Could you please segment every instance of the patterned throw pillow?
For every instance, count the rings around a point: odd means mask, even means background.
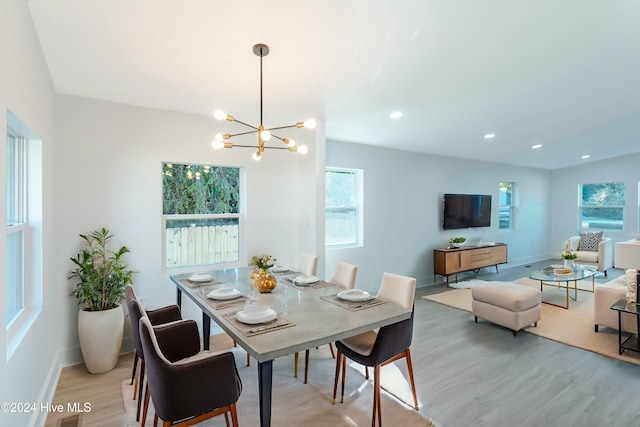
[[[597,232],[585,232],[581,233],[579,245],[579,251],[592,251],[597,252],[599,243],[602,241],[603,231]]]

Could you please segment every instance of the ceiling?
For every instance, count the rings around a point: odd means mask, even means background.
[[[259,124],[259,58],[252,53],[254,43],[267,43],[271,52],[264,60],[264,126],[283,126],[311,117],[326,124],[326,138],[441,155],[555,169],[640,151],[640,1],[636,0],[315,0],[226,0],[29,0],[34,25],[57,93],[99,99],[138,106],[210,116],[217,107],[250,124]],[[242,132],[241,126],[212,120],[212,134]],[[404,115],[399,119],[389,119],[389,113],[400,109]],[[488,132],[497,135],[491,139],[483,138]],[[305,139],[301,130],[295,139]]]

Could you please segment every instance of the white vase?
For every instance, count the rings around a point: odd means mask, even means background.
[[[574,261],[570,259],[564,259],[564,268],[567,269],[573,270],[574,265]]]
[[[90,311],[80,310],[78,316],[78,331],[81,350],[86,367],[89,372],[93,374],[103,373],[112,370],[117,364],[122,343],[124,326],[124,317],[122,308],[120,305],[112,309],[100,311]]]

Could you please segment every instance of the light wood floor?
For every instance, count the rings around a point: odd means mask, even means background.
[[[636,398],[640,393],[640,366],[612,359],[526,333],[514,337],[510,331],[486,322],[474,323],[472,314],[418,298],[424,295],[446,290],[443,284],[417,289],[414,337],[411,351],[418,396],[422,404],[421,411],[445,427],[612,426],[637,426],[640,413]],[[92,402],[92,411],[84,415],[84,426],[121,426],[125,422],[120,386],[123,379],[130,378],[133,357],[129,354],[122,356],[116,369],[103,375],[89,375],[82,365],[65,368],[60,379],[54,401],[65,405],[69,402]],[[487,280],[511,280],[526,276],[534,269],[547,265],[550,260],[527,266],[504,269],[496,274],[494,269],[476,277]],[[609,277],[597,276],[596,282],[603,283],[621,274],[621,270],[610,270]],[[55,426],[56,420],[50,416],[45,426]],[[404,370],[404,362],[397,365]]]

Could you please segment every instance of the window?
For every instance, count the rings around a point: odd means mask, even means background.
[[[361,246],[363,242],[362,235],[363,231],[362,186],[362,180],[363,170],[326,168],[325,172],[326,184],[325,213],[326,245],[338,247],[351,246]]]
[[[24,297],[25,259],[25,235],[27,227],[25,215],[26,185],[25,139],[10,132],[7,135],[7,192],[6,241],[7,245],[6,260],[6,325],[12,323],[25,307]]]
[[[514,230],[514,197],[515,183],[511,182],[500,182],[499,187],[499,230]]]
[[[623,230],[623,215],[625,203],[625,183],[601,183],[597,184],[582,184],[580,188],[580,212],[581,230],[587,230],[595,229],[600,230]]]
[[[42,310],[43,300],[43,211],[42,140],[11,112],[7,110],[6,151],[6,265],[5,280],[7,345],[6,350],[7,361],[11,358]]]
[[[241,197],[241,170],[237,168],[182,164],[162,163],[163,193],[164,262],[165,268],[218,264],[229,264],[238,263],[240,259],[240,237],[242,232]]]

